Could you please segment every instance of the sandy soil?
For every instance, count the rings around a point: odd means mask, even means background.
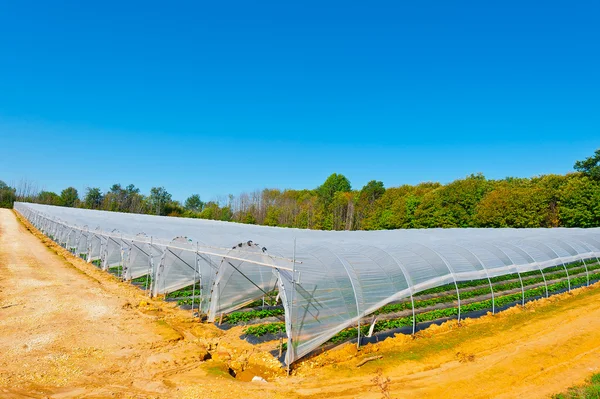
[[[212,326],[193,321],[189,314],[158,300],[150,300],[138,289],[121,282],[70,254],[43,237],[26,223],[20,223],[11,210],[0,210],[0,398],[92,398],[113,397],[136,398],[320,398],[399,398],[422,397],[493,398],[544,398],[582,381],[592,373],[600,371],[600,286],[582,289],[476,320],[465,320],[460,327],[453,322],[421,332],[415,337],[400,336],[358,349],[350,344],[300,362],[288,378],[275,360],[260,349],[238,339],[240,328],[223,332]],[[255,374],[267,378],[268,383],[248,382]],[[358,367],[359,362],[374,355],[383,357]],[[238,379],[229,376],[228,369],[236,370]]]

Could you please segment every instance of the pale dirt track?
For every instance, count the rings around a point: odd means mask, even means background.
[[[223,334],[213,326],[192,322],[188,314],[155,301],[146,301],[141,292],[73,257],[47,240],[43,243],[18,222],[11,210],[0,210],[0,398],[145,397],[218,398],[291,398],[295,397],[376,398],[444,397],[471,398],[544,398],[582,381],[593,372],[600,372],[600,286],[527,305],[526,309],[516,308],[495,316],[464,322],[461,328],[452,323],[420,333],[415,340],[402,336],[362,348],[359,353],[350,345],[301,362],[290,377],[284,377],[271,358],[236,337],[240,330]],[[270,380],[267,384],[243,382],[232,378],[226,372],[228,366],[247,376],[259,374]],[[356,368],[358,361],[375,354],[384,358]]]

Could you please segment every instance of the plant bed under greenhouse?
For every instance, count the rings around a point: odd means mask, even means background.
[[[412,310],[406,310],[401,312],[391,313],[377,313],[372,335],[367,337],[373,318],[366,318],[361,321],[361,332],[360,345],[377,342],[400,333],[409,335],[413,333],[413,323]],[[440,325],[449,320],[458,319],[458,312],[457,301],[439,304],[422,309],[422,313],[416,313],[415,333],[432,325]],[[241,337],[250,343],[257,344],[279,339],[282,334],[276,335],[268,332],[277,330],[282,331],[285,327],[280,322],[270,324],[264,324],[245,329]],[[482,296],[465,301],[461,301],[461,319],[470,318],[477,318],[492,312],[492,301]],[[353,343],[358,343],[358,329],[354,327],[342,331],[314,351],[318,353],[348,342]],[[495,311],[498,312],[522,304],[522,294],[520,289],[505,292],[495,298],[496,304]],[[525,292],[525,303],[546,297],[546,289],[544,283],[528,286]],[[552,295],[568,292],[568,283],[566,278],[548,286],[548,292]],[[571,276],[571,289],[587,286],[587,277],[585,273],[581,276]],[[590,274],[590,285],[600,280],[600,273]],[[277,358],[278,350],[272,352]]]

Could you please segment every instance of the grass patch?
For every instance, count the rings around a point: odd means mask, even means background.
[[[554,395],[553,394],[553,399],[600,399],[600,373],[598,373],[593,375],[588,379],[584,385],[569,388],[566,392]]]

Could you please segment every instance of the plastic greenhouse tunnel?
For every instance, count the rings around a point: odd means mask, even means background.
[[[435,315],[442,305],[441,294],[451,302],[454,316],[459,321],[479,303],[489,304],[493,313],[504,307],[509,301],[522,304],[532,297],[546,296],[558,290],[565,291],[600,280],[600,228],[502,229],[438,229],[371,231],[321,231],[259,226],[209,220],[154,216],[69,208],[17,202],[14,209],[46,235],[75,254],[126,281],[137,281],[152,296],[169,295],[191,287],[192,308],[207,317],[208,322],[219,322],[223,317],[275,292],[275,301],[283,310],[282,331],[287,340],[283,360],[287,366],[307,355],[344,331],[351,331],[358,345],[386,322],[386,326],[402,325],[412,333],[424,319],[424,309]],[[404,324],[391,322],[390,314],[403,320]]]

